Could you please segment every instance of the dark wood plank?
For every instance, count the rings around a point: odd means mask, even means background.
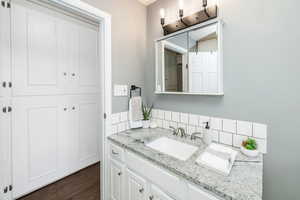
[[[93,165],[78,172],[47,186],[27,195],[17,200],[100,200],[100,163],[96,163],[98,164]]]

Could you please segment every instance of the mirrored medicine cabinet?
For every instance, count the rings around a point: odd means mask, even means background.
[[[155,41],[156,61],[156,87],[155,94],[180,94],[203,95],[223,95],[223,65],[222,32],[222,21],[214,21],[214,22],[198,25],[182,31],[166,36]]]

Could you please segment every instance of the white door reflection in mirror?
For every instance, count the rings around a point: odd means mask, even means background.
[[[221,23],[217,22],[206,26],[200,27],[165,38],[161,39],[156,42],[156,93],[192,94],[207,95],[223,95],[222,54],[222,40]]]

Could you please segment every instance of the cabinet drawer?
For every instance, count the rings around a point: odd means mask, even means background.
[[[219,200],[219,199],[206,192],[195,186],[189,184],[188,187],[189,200]]]
[[[110,157],[113,159],[118,160],[123,162],[124,160],[124,150],[120,147],[111,143],[110,142],[109,149],[110,153]]]
[[[180,199],[185,199],[185,189],[184,191],[185,186],[183,181],[181,181],[181,179],[176,176],[169,173],[165,170],[143,159],[139,156],[129,152],[126,152],[125,157],[126,163],[129,168],[137,172],[149,180],[154,184],[162,188],[167,192],[176,196]]]

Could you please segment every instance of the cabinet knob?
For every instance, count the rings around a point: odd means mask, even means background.
[[[75,76],[75,73],[72,73],[72,76]]]
[[[67,108],[64,108],[64,111],[67,111]]]
[[[4,106],[2,110],[4,114],[5,113],[7,112],[7,108],[5,107]]]
[[[144,188],[142,188],[138,190],[140,191],[138,192],[143,193],[144,192]]]
[[[7,87],[6,86],[6,82],[3,82],[2,85],[3,88]]]
[[[154,198],[154,196],[152,194],[150,197],[149,195],[149,200],[153,200]]]
[[[5,3],[6,2],[2,1],[1,2],[2,7],[5,7]]]
[[[121,176],[122,174],[122,172],[119,172],[118,175]]]
[[[62,74],[65,76],[67,76],[67,73],[65,72]]]
[[[75,110],[75,106],[74,107],[73,105],[72,110]]]

